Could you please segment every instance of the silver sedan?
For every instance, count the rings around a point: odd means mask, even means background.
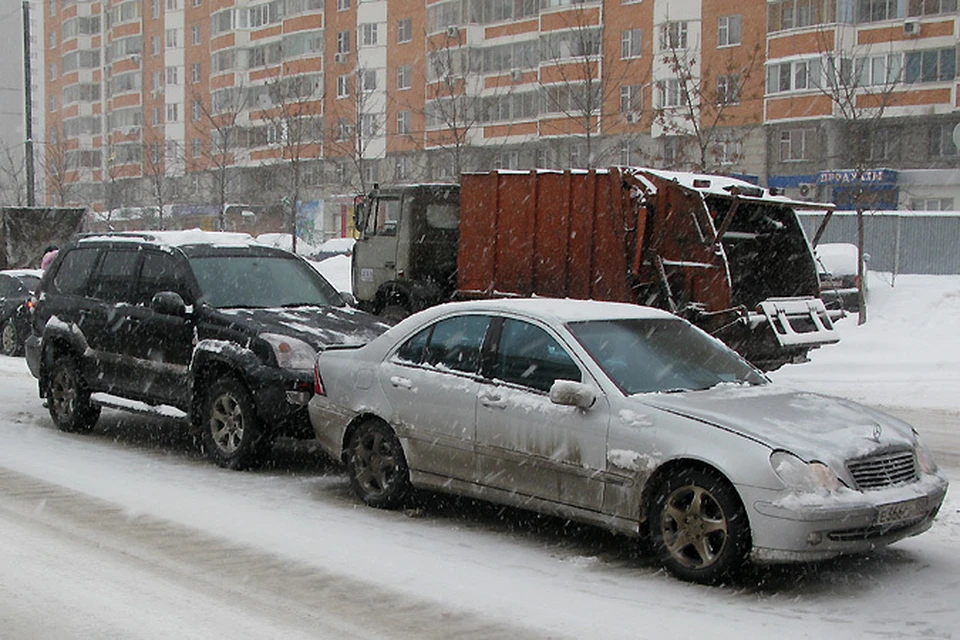
[[[679,578],[706,583],[718,582],[747,562],[807,561],[870,550],[928,530],[945,496],[947,483],[913,428],[895,418],[845,400],[779,388],[724,345],[683,320],[664,312],[628,304],[542,299],[512,299],[446,304],[415,314],[363,347],[329,349],[318,356],[310,417],[322,448],[345,462],[353,489],[368,506],[395,507],[415,488],[465,495],[595,524],[630,535],[648,537],[661,563]]]

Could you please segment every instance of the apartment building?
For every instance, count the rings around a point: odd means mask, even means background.
[[[45,29],[57,37],[45,86],[50,97],[47,190],[51,197],[110,210],[123,206],[227,203],[295,203],[318,212],[339,193],[343,201],[377,183],[454,179],[462,171],[493,169],[586,168],[628,163],[744,175],[803,197],[841,197],[851,171],[870,178],[883,205],[946,206],[956,161],[952,114],[956,106],[957,0],[390,0],[46,0]],[[828,93],[843,76],[855,95],[853,117]],[[316,224],[328,233],[343,230],[344,212],[338,209]],[[858,147],[869,151],[864,159],[850,154]]]
[[[768,182],[800,197],[835,201],[842,208],[855,208],[860,187],[867,193],[860,199],[867,208],[928,210],[955,209],[960,203],[960,180],[958,146],[960,139],[957,82],[958,6],[956,0],[777,0],[768,3],[767,73],[764,121],[768,134]]]

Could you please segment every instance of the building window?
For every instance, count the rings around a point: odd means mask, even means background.
[[[857,57],[854,62],[856,75],[855,81],[859,87],[894,84],[900,80],[903,68],[903,56],[899,53],[892,53],[883,55],[867,57]]]
[[[359,46],[376,46],[378,43],[378,25],[375,23],[365,23],[360,25],[360,41]]]
[[[928,151],[931,158],[954,158],[959,154],[956,146],[953,141],[953,131],[956,125],[952,124],[942,124],[931,127],[928,132],[929,140]]]
[[[192,103],[191,112],[192,120],[195,122],[201,120],[203,112],[202,108],[202,104],[200,100],[194,100]]]
[[[620,89],[620,112],[623,114],[637,114],[641,113],[643,108],[642,97],[642,85],[638,84],[634,85],[623,85]]]
[[[179,85],[179,68],[176,66],[170,66],[166,68],[165,73],[166,85]]]
[[[412,18],[399,19],[397,25],[397,42],[400,43],[412,42]]]
[[[543,169],[550,168],[551,164],[550,157],[550,153],[548,149],[544,148],[538,148],[536,152],[536,158],[535,160],[536,168]]]
[[[50,96],[49,103],[49,110],[54,113],[57,109],[57,100],[56,96]]]
[[[160,107],[154,107],[152,110],[152,119],[151,121],[153,126],[158,126],[162,124],[162,111]]]
[[[162,76],[160,72],[152,72],[151,77],[151,91],[159,91],[162,86]]]
[[[57,77],[57,67],[56,63],[51,63],[48,67],[49,80],[54,81]]]
[[[335,130],[335,139],[339,141],[343,141],[348,139],[351,136],[353,128],[351,123],[345,119],[341,118],[337,120]]]
[[[661,50],[676,49],[686,49],[688,41],[688,26],[687,22],[681,21],[663,23],[660,28],[660,39],[659,44]]]
[[[377,77],[376,70],[366,69],[362,71],[360,76],[361,84],[360,90],[366,92],[371,92],[377,89]]]
[[[178,36],[178,29],[174,28],[175,29],[167,29],[165,32],[165,44],[166,48],[174,48],[178,46],[179,39]]]
[[[202,0],[192,0],[192,7],[198,7],[202,6]]]
[[[191,142],[191,153],[193,158],[197,158],[201,157],[203,150],[203,142],[201,138],[193,138]]]
[[[338,99],[350,97],[350,76],[346,75],[341,75],[337,77],[337,90],[336,96]]]
[[[179,9],[179,4],[178,0],[166,0],[166,7],[167,11],[173,11]]]
[[[519,151],[514,150],[500,152],[497,156],[495,162],[495,169],[501,169],[513,170],[519,168]]]
[[[195,84],[201,82],[201,63],[197,62],[191,64],[191,83]]]
[[[154,165],[158,165],[161,160],[161,147],[159,143],[151,143],[149,151],[150,162]]]
[[[904,74],[904,81],[909,84],[913,83],[947,81],[956,78],[956,48],[950,48],[909,52],[905,53]]]
[[[671,136],[662,138],[661,148],[662,162],[668,168],[676,166],[679,162],[682,155],[683,145],[683,139],[679,136]]]
[[[151,54],[155,56],[160,54],[160,37],[156,35],[151,36],[150,43],[151,50]]]
[[[166,122],[179,122],[179,105],[176,103],[170,103],[166,105]]]
[[[717,77],[717,104],[722,105],[729,105],[738,104],[740,100],[740,93],[741,87],[740,74],[735,73],[733,74],[721,75]]]
[[[767,70],[767,94],[813,89],[822,85],[823,71],[822,61],[818,58],[811,59],[768,65]]]
[[[582,168],[583,160],[583,149],[581,145],[577,144],[571,144],[568,151],[569,165],[572,168]]]
[[[677,107],[685,104],[684,93],[683,88],[679,80],[675,78],[657,81],[658,97],[659,107]]]
[[[903,17],[903,4],[897,0],[859,0],[858,7],[858,22],[864,23],[888,20]]]
[[[400,65],[397,69],[397,89],[402,90],[411,88],[411,65]]]
[[[342,31],[337,33],[337,48],[336,52],[340,54],[350,54],[350,31]]]
[[[641,56],[642,42],[642,31],[639,27],[633,29],[623,30],[621,33],[621,59],[633,58]]]
[[[916,211],[954,211],[954,202],[953,198],[917,198],[909,200],[909,209]]]
[[[350,0],[337,0],[337,11],[344,11],[350,9]]]
[[[56,48],[57,44],[57,36],[56,32],[52,31],[48,35],[48,48],[52,49]]]
[[[914,17],[928,15],[935,15],[943,13],[952,13],[957,11],[958,5],[957,0],[908,0],[908,15]]]
[[[199,25],[191,25],[191,39],[194,46],[201,44],[201,29]]]
[[[741,24],[742,20],[740,15],[722,16],[718,18],[718,47],[738,45],[742,42]]]
[[[151,0],[151,18],[155,19],[159,17],[160,13],[160,0]]]
[[[380,134],[380,127],[379,120],[376,114],[362,114],[360,120],[360,135],[368,138],[376,136]]]
[[[805,129],[790,130],[782,131],[780,138],[780,162],[800,161],[808,159],[810,130]]]
[[[714,146],[714,152],[716,163],[722,166],[727,166],[735,164],[739,161],[742,156],[742,143],[738,140],[718,140]]]
[[[394,180],[405,180],[410,177],[412,160],[407,156],[400,156],[395,158],[394,171]]]
[[[411,111],[402,111],[397,113],[397,135],[409,135],[411,132]]]

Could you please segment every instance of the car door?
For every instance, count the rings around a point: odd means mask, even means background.
[[[587,410],[554,404],[549,398],[549,390],[556,379],[585,381],[587,375],[559,340],[544,327],[524,320],[505,318],[495,334],[489,370],[485,370],[478,395],[476,441],[478,472],[481,483],[499,489],[593,510],[600,510],[602,503],[609,413],[605,398],[599,396],[594,406]]]
[[[129,318],[132,305],[140,253],[136,246],[112,247],[103,250],[88,286],[88,294],[92,302],[81,327],[93,357],[86,357],[95,372],[95,376],[88,376],[92,386],[112,394],[126,396],[139,387],[141,381],[130,353],[135,338]]]
[[[194,327],[189,317],[162,313],[154,309],[151,302],[156,294],[163,291],[177,293],[189,304],[194,301],[188,288],[183,265],[168,253],[155,250],[144,250],[135,295],[135,304],[127,310],[132,340],[127,349],[137,371],[138,383],[136,393],[146,400],[187,408],[188,400],[187,376],[194,345]]]
[[[474,443],[479,364],[482,344],[491,320],[488,315],[462,315],[441,320],[423,329],[406,341],[382,363],[379,372],[381,385],[392,409],[390,420],[401,437],[408,439],[406,452],[410,469],[473,482],[475,469],[473,447]]]

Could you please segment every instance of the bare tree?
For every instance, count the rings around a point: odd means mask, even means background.
[[[47,192],[51,195],[54,205],[65,206],[71,202],[71,197],[76,178],[76,167],[72,167],[61,125],[48,128],[48,138],[43,148],[43,157]]]
[[[682,143],[672,164],[679,167],[685,166],[696,171],[707,172],[722,170],[722,165],[738,162],[742,156],[743,130],[738,133],[732,125],[736,123],[736,111],[743,100],[752,101],[762,100],[763,93],[762,52],[758,43],[746,56],[737,48],[713,53],[710,60],[699,54],[700,46],[688,47],[686,29],[680,28],[681,23],[669,21],[659,26],[659,59],[669,75],[656,81],[653,115],[653,122],[663,135],[676,136]]]
[[[16,148],[2,143],[0,151],[0,202],[20,206],[24,205],[26,201],[26,165],[22,150],[17,153]]]
[[[278,77],[267,84],[269,103],[261,114],[267,123],[267,143],[277,145],[278,157],[273,159],[284,168],[282,188],[287,192],[282,200],[288,211],[288,228],[292,238],[292,251],[297,252],[297,218],[301,196],[304,163],[317,158],[321,155],[323,138],[322,91],[319,77],[312,75],[296,75],[288,77]]]
[[[820,57],[810,68],[811,79],[820,92],[831,101],[833,119],[841,126],[843,141],[840,145],[840,160],[854,174],[846,186],[857,216],[859,325],[867,321],[865,290],[864,213],[877,207],[875,192],[866,188],[874,161],[872,155],[874,142],[888,143],[883,137],[888,135],[880,125],[889,115],[889,110],[899,104],[911,79],[910,74],[927,73],[921,67],[919,54],[893,52],[888,44],[858,46],[846,51],[835,49],[832,33],[820,30]],[[814,240],[816,246],[830,215],[829,211]],[[905,56],[917,55],[917,65],[905,64]]]
[[[218,90],[213,93],[209,101],[197,92],[191,93],[193,121],[189,130],[196,134],[201,142],[200,157],[202,164],[194,163],[191,169],[196,170],[203,168],[211,172],[214,183],[218,206],[218,217],[217,228],[221,231],[225,230],[225,211],[232,178],[231,169],[237,165],[237,155],[239,148],[239,123],[241,116],[248,108],[248,91],[241,85]]]
[[[599,137],[612,130],[624,110],[621,105],[622,89],[625,84],[643,86],[649,81],[649,71],[641,66],[640,57],[617,55],[612,51],[604,51],[607,30],[595,8],[577,5],[564,14],[568,17],[568,29],[551,32],[541,39],[539,83],[542,97],[541,130],[543,134],[572,135],[583,139],[585,148],[585,168],[591,168],[605,164],[603,157],[605,152],[598,143]],[[638,98],[627,100],[631,116],[643,108]],[[562,116],[559,120],[544,119],[544,115],[552,113]],[[611,57],[611,61],[604,65],[603,56]],[[622,58],[614,64],[614,57]]]
[[[380,104],[370,86],[377,71],[358,65],[348,77],[351,86],[346,87],[350,94],[333,101],[326,121],[325,144],[327,157],[342,158],[353,170],[342,176],[343,182],[359,193],[367,193],[372,186],[368,178],[368,169],[378,160],[371,157],[374,139],[384,134],[384,105]]]
[[[164,210],[170,199],[173,183],[168,177],[169,167],[181,154],[180,146],[172,141],[165,141],[163,137],[157,135],[153,129],[149,129],[143,141],[143,175],[149,185],[152,199],[157,209],[157,228],[161,230],[165,229]]]

